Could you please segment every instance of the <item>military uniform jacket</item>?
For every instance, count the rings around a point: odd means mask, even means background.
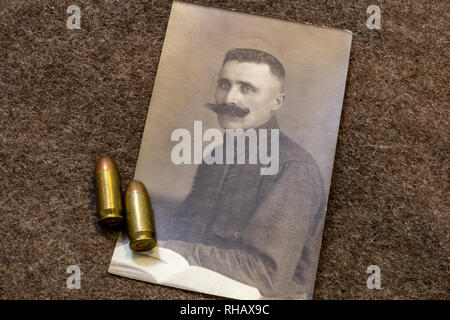
[[[192,264],[210,269],[247,284],[258,288],[264,297],[290,297],[294,298],[304,296],[311,297],[314,283],[320,247],[325,208],[325,196],[322,178],[316,163],[309,153],[280,131],[279,136],[279,171],[273,175],[260,175],[260,164],[202,164],[198,167],[190,193],[184,202],[181,209],[171,221],[170,233],[176,241],[170,241],[169,247],[183,255]],[[272,117],[267,123],[256,129],[279,129],[276,119]]]

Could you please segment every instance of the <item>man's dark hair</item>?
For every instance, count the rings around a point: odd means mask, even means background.
[[[225,56],[223,63],[223,65],[227,62],[232,60],[236,60],[240,62],[251,62],[267,64],[270,68],[271,72],[280,79],[284,81],[285,75],[285,71],[283,66],[277,58],[270,54],[266,52],[254,49],[244,48],[236,48],[228,51]]]

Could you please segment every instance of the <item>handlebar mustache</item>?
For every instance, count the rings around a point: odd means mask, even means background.
[[[227,103],[220,104],[206,103],[205,106],[214,112],[218,114],[226,114],[231,116],[240,117],[244,117],[248,114],[250,110],[247,108],[242,108],[238,106],[235,104],[225,104]]]

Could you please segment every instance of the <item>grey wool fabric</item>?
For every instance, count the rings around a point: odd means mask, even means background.
[[[93,175],[96,159],[107,154],[115,159],[121,174],[122,189],[133,176],[171,5],[171,1],[43,1],[7,0],[0,3],[0,299],[209,299],[214,297],[114,276],[106,273],[119,231],[99,227],[96,214]],[[448,260],[449,245],[448,132],[449,71],[448,24],[449,1],[436,0],[425,1],[413,0],[371,1],[208,1],[196,3],[299,22],[351,30],[353,34],[350,64],[316,281],[313,299],[449,299]],[[367,7],[375,3],[381,7],[381,30],[373,30],[366,28]],[[74,4],[81,8],[81,30],[70,30],[66,28],[67,7]],[[378,265],[381,270],[381,290],[369,290],[366,285],[368,265]],[[69,290],[66,285],[69,265],[78,265],[81,270],[81,290]]]

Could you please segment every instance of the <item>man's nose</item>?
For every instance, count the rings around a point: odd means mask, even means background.
[[[225,97],[225,101],[223,101],[227,104],[234,104],[238,105],[240,94],[237,88],[232,87],[228,92],[226,96]]]

